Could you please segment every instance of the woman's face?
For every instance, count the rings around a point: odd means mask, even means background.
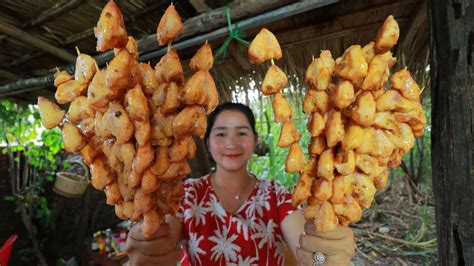
[[[227,111],[222,111],[217,117],[209,135],[208,144],[208,148],[215,162],[217,167],[227,171],[237,171],[246,168],[248,161],[252,155],[256,144],[256,136],[253,132],[246,116],[240,112],[229,110]]]

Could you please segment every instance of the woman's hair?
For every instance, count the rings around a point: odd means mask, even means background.
[[[215,123],[215,121],[221,112],[226,111],[234,111],[242,113],[247,119],[249,123],[254,134],[257,135],[257,133],[255,127],[255,118],[251,109],[246,105],[239,103],[226,102],[226,103],[221,104],[210,114],[209,115],[207,121],[207,127],[204,138],[205,143],[207,144],[209,137],[211,131]]]

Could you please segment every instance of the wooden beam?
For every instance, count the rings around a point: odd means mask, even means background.
[[[60,58],[70,63],[75,62],[76,56],[47,42],[42,40],[37,37],[14,26],[4,21],[0,20],[0,31],[1,31],[15,38],[23,41],[28,44],[37,48]]]
[[[207,4],[205,0],[189,0],[190,3],[195,9],[199,14],[207,12],[211,10],[211,9]]]
[[[43,12],[35,18],[24,24],[23,24],[21,28],[24,28],[30,25],[32,26],[36,26],[43,23],[76,7],[84,2],[84,0],[62,0],[58,2],[55,5],[48,9]]]
[[[12,80],[16,80],[20,77],[15,74],[5,70],[1,69],[0,70],[0,77]]]

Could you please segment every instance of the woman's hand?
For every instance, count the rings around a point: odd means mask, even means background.
[[[325,261],[322,265],[348,265],[355,252],[355,244],[352,230],[348,227],[339,225],[335,230],[323,233],[317,232],[314,224],[306,222],[305,225],[305,233],[300,236],[299,242],[299,246],[297,249],[297,258],[300,265],[311,266],[315,263],[314,254],[317,252],[322,252],[325,257]]]
[[[161,224],[157,231],[149,238],[144,237],[141,227],[141,223],[138,223],[133,226],[128,235],[126,243],[126,252],[129,258],[129,265],[133,266],[138,265],[171,265],[175,266],[179,260],[181,250],[178,244],[179,240],[179,233],[177,233],[169,223],[165,223]]]

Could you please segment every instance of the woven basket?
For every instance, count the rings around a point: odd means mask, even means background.
[[[85,170],[85,174],[81,176],[77,174],[69,172],[61,171],[56,174],[55,184],[52,190],[61,195],[66,197],[77,198],[82,197],[86,190],[90,182],[89,176],[89,172],[87,166],[83,162],[78,160],[70,161],[70,162],[80,164]]]

